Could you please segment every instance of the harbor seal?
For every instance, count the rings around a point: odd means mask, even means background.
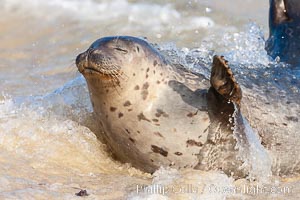
[[[294,67],[300,66],[300,61],[299,57],[300,51],[299,45],[300,43],[300,2],[297,0],[270,0],[269,19],[269,37],[266,43],[266,49],[271,57],[276,58],[276,57],[280,58],[280,61],[285,62],[290,64]]]
[[[238,151],[236,147],[238,140],[233,133],[234,112],[240,115],[239,107],[242,96],[241,90],[233,76],[232,72],[223,57],[214,56],[212,72],[210,81],[201,74],[194,73],[179,65],[169,63],[162,55],[145,40],[129,36],[116,36],[98,39],[84,52],[78,55],[76,61],[78,69],[83,75],[87,82],[93,107],[96,117],[103,129],[102,139],[107,143],[115,157],[120,161],[130,163],[135,167],[147,172],[152,173],[161,166],[171,166],[176,168],[217,169],[234,176],[245,176],[248,172],[237,167],[243,165],[243,160],[237,158]],[[240,137],[247,141],[241,132]]]
[[[272,159],[272,172],[276,175],[300,174],[300,148],[298,144],[300,140],[299,130],[300,94],[300,81],[294,77],[299,72],[295,71],[299,65],[298,53],[299,49],[299,24],[298,3],[294,0],[270,0],[270,13],[269,18],[270,36],[266,43],[266,49],[273,58],[279,56],[280,60],[290,64],[291,68],[276,66],[264,68],[243,68],[242,73],[238,75],[239,82],[243,88],[243,101],[241,101],[241,90],[225,60],[221,57],[215,56],[210,80],[199,74],[189,71],[177,63],[170,63],[162,54],[145,40],[127,36],[102,38],[93,43],[88,50],[78,56],[76,62],[79,71],[83,74],[87,81],[96,118],[101,126],[98,135],[110,148],[116,158],[123,162],[129,162],[135,167],[148,172],[152,172],[160,166],[171,166],[176,168],[217,169],[236,177],[243,177],[250,171],[242,167],[248,162],[240,155],[241,150],[235,147],[242,147],[242,153],[250,154],[251,139],[255,134],[247,137],[246,132],[257,132],[260,137],[260,141]],[[257,160],[261,153],[256,155],[252,154],[253,159]],[[265,164],[257,162],[256,166]],[[261,149],[256,145],[255,149]]]

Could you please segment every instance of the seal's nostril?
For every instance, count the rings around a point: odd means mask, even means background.
[[[76,58],[76,65],[79,66],[81,64],[85,63],[87,59],[89,53],[88,50],[84,52],[79,54]]]
[[[76,58],[76,65],[78,66],[81,60],[81,55],[83,54],[79,54]]]

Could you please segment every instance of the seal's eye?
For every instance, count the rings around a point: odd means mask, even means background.
[[[115,47],[114,49],[123,53],[126,54],[128,53],[128,51],[119,47]]]

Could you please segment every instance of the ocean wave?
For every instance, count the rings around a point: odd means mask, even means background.
[[[19,12],[33,15],[37,17],[43,17],[47,16],[48,19],[54,19],[65,16],[80,21],[95,21],[112,23],[116,21],[124,23],[124,26],[132,25],[136,24],[146,26],[151,26],[153,30],[159,31],[162,28],[166,26],[176,31],[189,30],[200,28],[208,28],[212,27],[216,24],[211,18],[203,16],[186,16],[175,8],[174,9],[174,4],[167,3],[163,4],[147,3],[139,3],[141,2],[132,3],[125,0],[111,1],[104,0],[100,1],[87,0],[83,2],[78,0],[55,0],[49,1],[27,0],[23,1],[19,0],[4,0],[4,10],[12,12]]]

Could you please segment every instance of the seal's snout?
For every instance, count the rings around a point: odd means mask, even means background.
[[[87,66],[87,52],[84,52],[80,54],[76,57],[76,65],[78,69],[79,72],[82,73],[83,73],[84,70]]]
[[[79,71],[81,73],[84,75],[97,74],[104,75],[108,75],[115,74],[120,70],[120,66],[117,61],[117,59],[112,55],[108,49],[103,46],[100,46],[96,48],[90,48],[86,51],[78,55],[76,59],[76,64]]]
[[[105,64],[106,59],[107,60],[110,60],[110,57],[106,55],[103,55],[103,53],[95,50],[96,51],[90,51],[90,53],[88,55],[88,60],[91,64],[99,66],[103,66],[101,65]]]

